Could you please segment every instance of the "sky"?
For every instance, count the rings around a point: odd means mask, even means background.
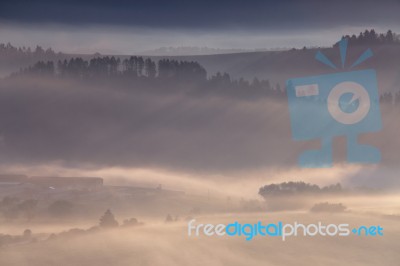
[[[251,49],[300,48],[304,46],[330,46],[344,34],[357,34],[367,28],[374,28],[378,31],[385,31],[390,28],[395,31],[399,26],[400,1],[395,0],[375,2],[370,0],[364,1],[318,1],[314,0],[302,1],[278,0],[262,1],[181,1],[177,0],[167,1],[46,1],[0,1],[0,42],[10,42],[18,46],[32,46],[39,45],[53,48],[58,51],[76,53],[133,54],[164,47],[194,46],[227,49]]]

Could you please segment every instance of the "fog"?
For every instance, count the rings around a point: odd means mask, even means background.
[[[152,223],[139,228],[110,230],[81,236],[72,236],[26,245],[5,248],[1,250],[0,262],[4,265],[80,265],[188,265],[274,265],[278,264],[289,265],[308,265],[312,262],[322,262],[326,265],[387,265],[397,265],[400,256],[395,248],[399,239],[398,220],[367,215],[343,214],[338,215],[302,214],[261,214],[231,215],[201,217],[197,222],[216,223],[227,223],[236,220],[249,222],[264,221],[273,222],[282,221],[286,222],[300,221],[304,223],[319,221],[330,223],[338,223],[345,222],[354,225],[365,224],[366,219],[370,224],[385,224],[385,238],[373,238],[350,236],[345,238],[321,237],[294,237],[283,241],[276,237],[257,237],[251,241],[247,241],[242,237],[188,237],[186,223],[181,222],[173,224]]]
[[[0,120],[0,265],[33,266],[61,265],[161,265],[165,266],[194,265],[352,265],[398,266],[400,233],[399,123],[400,107],[400,38],[396,33],[398,2],[392,1],[386,6],[367,1],[360,8],[364,14],[353,13],[359,8],[357,1],[347,4],[347,9],[333,4],[269,2],[244,5],[234,1],[228,4],[200,2],[173,8],[171,3],[150,6],[147,2],[138,3],[134,10],[101,2],[80,4],[76,1],[59,5],[48,1],[17,8],[10,4],[2,4],[0,12],[0,61]],[[289,78],[334,73],[351,70],[328,70],[313,58],[320,48],[334,64],[340,65],[339,48],[333,45],[345,34],[349,34],[350,45],[346,63],[353,62],[369,47],[375,56],[354,70],[373,69],[377,72],[383,130],[359,134],[359,143],[376,146],[383,153],[381,162],[373,164],[351,164],[347,162],[346,138],[342,136],[333,140],[333,168],[301,168],[297,162],[302,151],[321,147],[319,140],[293,141],[285,83]],[[372,236],[351,234],[347,237],[299,236],[286,238],[255,236],[250,242],[243,236],[188,236],[189,220],[198,223],[252,223],[263,222],[349,224],[354,230],[361,226],[382,226],[384,235]],[[270,3],[279,6],[281,12],[275,12]],[[161,47],[173,47],[163,55]],[[370,16],[380,22],[371,24]]]
[[[248,99],[233,95],[227,96],[226,92],[197,94],[188,87],[184,89],[168,88],[137,89],[128,87],[125,81],[92,82],[67,79],[43,79],[34,77],[7,80],[2,83],[0,103],[1,149],[3,172],[30,172],[36,168],[38,173],[46,172],[52,176],[62,169],[95,175],[135,179],[135,171],[143,169],[161,176],[167,173],[168,178],[159,177],[161,184],[176,176],[188,176],[193,179],[210,180],[235,180],[248,182],[280,179],[312,179],[312,175],[321,178],[318,183],[324,183],[330,176],[354,186],[361,185],[383,187],[398,187],[399,182],[396,177],[399,141],[396,136],[400,125],[394,117],[398,116],[398,108],[382,105],[383,127],[382,132],[366,134],[360,141],[376,146],[382,150],[383,160],[379,166],[347,166],[342,164],[346,153],[342,137],[335,141],[334,157],[335,167],[326,171],[317,169],[305,171],[297,168],[297,158],[301,151],[318,146],[318,141],[296,142],[291,139],[289,120],[286,100],[265,98]],[[378,182],[373,176],[380,175]]]

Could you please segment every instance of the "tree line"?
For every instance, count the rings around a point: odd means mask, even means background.
[[[69,59],[59,60],[56,64],[52,61],[39,61],[33,65],[20,70],[19,74],[32,74],[39,75],[78,78],[82,79],[87,78],[96,78],[103,77],[105,78],[122,76],[136,78],[170,78],[194,80],[207,80],[207,73],[203,66],[196,62],[181,61],[165,59],[158,60],[158,64],[149,58],[145,59],[142,57],[132,56],[123,60],[113,56],[106,56],[93,58],[89,60],[85,60],[79,57]]]
[[[9,43],[0,43],[0,57],[3,62],[7,62],[7,65],[23,65],[32,64],[40,60],[55,60],[67,57],[67,55],[59,52],[57,54],[53,49],[49,48],[45,49],[40,46],[36,46],[35,48],[28,47],[22,46],[24,47],[16,47]]]
[[[58,53],[55,52],[50,48],[45,49],[38,45],[33,49],[30,47],[24,47],[26,46],[20,47],[16,47],[14,46],[10,43],[4,44],[6,43],[0,43],[0,55],[8,55],[21,56],[25,55],[32,56],[54,56]]]
[[[217,73],[208,78],[206,69],[197,62],[191,61],[181,61],[166,59],[161,59],[157,63],[149,58],[144,59],[143,57],[133,56],[122,60],[113,56],[107,57],[97,57],[87,61],[79,57],[66,60],[59,60],[56,64],[52,61],[39,61],[33,65],[23,69],[18,72],[13,74],[12,77],[23,75],[33,75],[47,77],[75,78],[82,79],[127,78],[131,80],[169,80],[173,82],[185,81],[200,86],[204,90],[226,89],[231,90],[232,94],[240,92],[245,92],[249,93],[260,92],[266,96],[272,96],[281,97],[285,96],[285,89],[281,88],[280,84],[273,85],[267,80],[261,80],[254,78],[251,82],[242,78],[238,79],[232,79],[228,73]],[[388,105],[400,106],[400,91],[395,93],[386,92],[380,95],[380,103]]]
[[[87,61],[79,57],[66,60],[59,60],[55,65],[53,61],[40,61],[29,67],[22,69],[11,76],[28,75],[34,75],[50,77],[59,77],[85,79],[116,78],[126,77],[132,80],[169,80],[173,82],[185,81],[193,83],[201,86],[203,90],[210,89],[228,89],[235,94],[235,89],[251,93],[251,91],[261,92],[266,96],[274,96],[281,97],[285,96],[285,89],[281,88],[280,84],[271,85],[269,80],[261,80],[254,78],[251,82],[242,78],[238,79],[232,79],[228,73],[217,73],[208,78],[206,69],[197,62],[191,61],[181,61],[166,59],[161,59],[157,63],[149,58],[144,59],[143,57],[133,56],[122,60],[113,56],[97,57]],[[396,93],[386,92],[380,95],[380,103],[388,105],[400,106],[400,90]]]
[[[400,107],[400,91],[399,91],[395,93],[390,92],[386,92],[380,95],[380,103],[387,105],[391,105],[395,106]]]
[[[385,33],[378,33],[373,29],[369,30],[365,30],[364,32],[360,32],[358,35],[352,34],[354,35],[348,35],[342,36],[342,38],[346,38],[348,41],[349,45],[399,45],[400,43],[400,36],[390,30],[389,30]],[[334,46],[338,46],[337,42]]]
[[[319,187],[318,185],[302,182],[304,181],[295,182],[289,181],[291,182],[284,182],[282,183],[265,185],[259,189],[259,195],[263,197],[263,198],[267,198],[272,196],[291,195],[316,194],[317,193],[339,193],[343,191],[342,187],[339,183],[323,187]]]
[[[80,57],[72,58],[68,60],[59,60],[55,63],[52,61],[40,61],[14,74],[10,77],[31,76],[29,75],[44,77],[69,78],[84,80],[100,80],[109,79],[128,80],[130,85],[134,87],[144,87],[149,86],[153,88],[166,87],[171,86],[177,89],[181,85],[191,84],[185,87],[191,87],[203,92],[212,91],[216,92],[230,90],[232,95],[255,96],[263,95],[281,97],[285,96],[284,91],[279,84],[273,85],[267,80],[261,80],[254,78],[251,82],[242,78],[238,79],[232,79],[228,73],[217,73],[209,77],[205,68],[197,62],[193,61],[181,61],[170,59],[162,59],[156,62],[149,58],[145,58],[138,56],[133,56],[121,60],[119,57],[110,56],[93,58],[89,60],[85,60]],[[146,81],[145,85],[142,81]]]

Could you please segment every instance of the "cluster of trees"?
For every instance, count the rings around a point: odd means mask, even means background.
[[[32,235],[32,231],[29,229],[25,230],[22,235],[10,235],[0,234],[0,246],[11,245],[25,243],[47,240],[51,240],[62,237],[80,236],[81,235],[97,232],[102,229],[116,228],[120,226],[118,222],[111,211],[107,210],[101,217],[98,226],[94,226],[88,229],[84,229],[74,228],[67,231],[62,232],[58,234],[53,233],[47,238],[37,238]],[[135,218],[125,219],[121,227],[129,227],[136,226],[144,224],[140,222]],[[58,204],[63,201],[54,202]],[[5,200],[8,201],[9,199]]]
[[[35,46],[37,47],[32,49],[29,47],[15,47],[9,43],[5,44],[0,42],[0,58],[1,62],[0,63],[9,67],[18,67],[22,65],[30,65],[41,60],[48,61],[53,61],[68,57],[64,54],[54,52],[51,48],[45,49],[40,46]]]
[[[291,182],[285,182],[277,184],[271,184],[263,186],[259,189],[259,193],[262,197],[267,198],[272,196],[289,195],[307,194],[324,193],[337,193],[343,191],[342,187],[339,183],[323,187],[319,187],[318,185],[307,183],[301,181],[297,182]]]
[[[202,67],[199,63],[195,62],[180,61],[165,59],[163,59],[158,62],[158,77],[163,78],[171,78],[186,79],[194,81],[203,81],[207,79],[207,73],[204,67]]]
[[[100,218],[99,223],[99,227],[102,228],[114,228],[119,226],[119,222],[116,220],[114,215],[109,208]],[[141,223],[135,218],[131,218],[129,219],[125,219],[122,224],[124,227],[141,225],[143,223]]]
[[[230,94],[234,95],[245,96],[247,95],[272,97],[281,98],[285,98],[286,96],[285,90],[281,88],[280,84],[273,85],[267,80],[259,80],[258,78],[254,78],[251,82],[242,78],[237,80],[231,78],[229,74],[217,72],[217,73],[209,78],[204,89],[210,89],[212,90],[219,89],[222,91],[230,91]]]
[[[396,44],[396,45],[400,44],[400,36],[394,33],[390,30],[389,30],[385,33],[381,33],[379,34],[373,29],[369,30],[365,30],[364,32],[360,32],[358,36],[354,35],[346,35],[342,37],[348,39],[349,44],[352,45],[374,45],[391,44],[389,45]],[[338,46],[337,42],[334,46]]]
[[[77,78],[95,78],[104,77],[102,78],[117,77],[148,78],[150,79],[159,78],[167,78],[183,80],[200,81],[207,79],[207,72],[199,63],[195,62],[181,61],[165,59],[159,60],[158,64],[149,58],[145,59],[142,57],[132,56],[129,58],[122,60],[113,56],[92,58],[88,61],[81,58],[72,58],[68,60],[59,60],[56,65],[51,61],[45,62],[40,60],[32,66],[21,70],[19,74],[29,74],[64,77]]]
[[[25,69],[24,68],[24,73],[28,73],[41,76],[47,76],[54,75],[54,69],[55,71],[54,63],[51,61],[43,62],[45,61],[39,61],[32,66],[31,66]]]
[[[20,47],[16,47],[12,45],[11,46],[11,43],[4,44],[6,43],[0,43],[0,54],[20,54],[38,56],[53,56],[57,54],[50,48],[49,48],[45,50],[40,46],[36,46],[36,48],[32,50],[30,47],[24,47],[26,46]]]
[[[120,58],[105,56],[107,57],[97,57],[87,61],[81,58],[72,58],[68,60],[59,60],[56,64],[51,61],[46,62],[40,61],[29,67],[24,69],[13,75],[14,77],[34,75],[37,76],[81,79],[85,80],[98,79],[129,79],[128,83],[130,87],[138,87],[142,88],[147,86],[152,88],[167,87],[179,88],[181,87],[188,88],[186,85],[190,82],[190,88],[194,88],[199,92],[213,92],[230,91],[230,95],[238,95],[247,97],[252,96],[263,96],[284,97],[285,93],[279,84],[273,85],[267,80],[260,80],[255,78],[250,82],[242,78],[237,80],[231,78],[229,74],[219,72],[207,78],[207,70],[197,62],[189,61],[180,61],[168,59],[161,59],[157,63],[150,58],[146,58],[134,56],[121,60]]]
[[[400,91],[399,91],[393,95],[391,92],[387,92],[383,93],[380,97],[380,103],[391,105],[399,106],[400,108]]]
[[[51,48],[45,49],[47,50],[44,49],[40,46],[36,46],[35,50],[30,48],[31,47],[16,47],[10,44],[11,43],[4,44],[6,43],[0,43],[0,56],[26,57],[27,56],[32,57],[49,58],[53,57],[57,55]]]
[[[131,57],[122,61],[123,70],[124,74],[129,76],[138,77],[145,76],[149,78],[155,78],[157,73],[156,67],[156,63],[149,58],[145,59],[145,61],[142,57],[132,56]]]

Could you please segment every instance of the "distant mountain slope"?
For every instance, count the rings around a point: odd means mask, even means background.
[[[260,79],[269,79],[272,84],[279,83],[282,87],[288,78],[322,74],[334,73],[342,71],[340,61],[339,48],[322,48],[321,51],[339,67],[335,70],[330,68],[315,60],[315,55],[318,50],[317,48],[307,49],[280,51],[253,52],[211,55],[175,56],[148,56],[156,61],[160,59],[165,58],[189,61],[196,61],[203,65],[210,76],[218,72],[225,72],[235,79],[244,78],[250,80],[256,77]],[[389,91],[397,91],[400,87],[400,45],[394,44],[392,45],[374,45],[370,46],[364,45],[349,46],[348,51],[346,65],[344,71],[349,71],[348,66],[352,64],[366,49],[371,48],[375,56],[353,69],[356,70],[372,68],[377,70],[379,83],[380,88],[382,92]],[[15,60],[11,57],[5,58],[0,55],[0,74],[5,75],[31,64],[39,58],[29,57]],[[75,55],[58,53],[53,56],[46,56],[41,60],[52,60],[54,61],[67,59],[78,56],[87,60],[101,54],[87,55]],[[117,56],[123,59],[129,56]]]
[[[351,70],[359,70],[371,68],[377,70],[379,86],[382,91],[397,91],[400,87],[400,45],[376,45],[374,46],[349,46],[347,54],[345,69],[341,68],[339,48],[322,48],[321,50],[334,64],[338,66],[336,70],[322,64],[315,59],[315,55],[318,50],[317,48],[296,50],[259,52],[227,54],[215,55],[169,57],[170,58],[191,61],[196,61],[205,67],[209,75],[219,72],[227,72],[234,78],[243,78],[251,80],[256,77],[260,79],[269,79],[272,84],[279,83],[283,85],[288,78],[334,73],[344,71],[350,71],[348,66],[352,64],[366,49],[371,48],[375,56]],[[153,57],[153,59],[158,59],[161,57]]]
[[[249,52],[248,50],[242,49],[223,49],[204,47],[192,47],[185,46],[181,47],[161,47],[157,49],[149,50],[139,53],[141,55],[147,56],[151,55],[156,56],[172,56],[193,55],[206,55],[217,54],[238,53]]]

